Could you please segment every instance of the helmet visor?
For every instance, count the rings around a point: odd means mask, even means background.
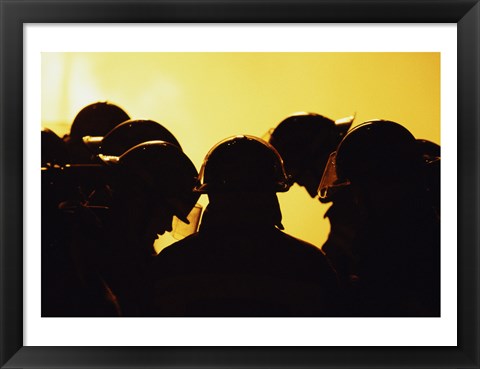
[[[329,201],[334,193],[340,188],[350,185],[350,181],[346,179],[342,179],[338,178],[336,164],[336,150],[330,154],[327,162],[320,184],[317,191],[320,198],[325,201]]]
[[[176,216],[173,217],[173,226],[172,235],[174,239],[180,240],[192,234],[197,232],[202,212],[203,209],[201,205],[197,203],[192,209],[190,213],[187,216],[188,224]]]

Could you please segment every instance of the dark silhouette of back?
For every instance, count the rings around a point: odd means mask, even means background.
[[[285,174],[280,156],[268,143],[251,136],[238,136],[225,140],[213,147],[207,155],[200,173],[201,182],[197,187],[197,191],[208,194],[209,202],[202,220],[199,232],[164,249],[155,259],[150,272],[150,279],[152,294],[148,314],[155,316],[215,316],[219,317],[258,316],[327,316],[334,315],[338,287],[335,273],[321,251],[314,246],[282,232],[281,213],[275,192],[289,190],[289,180]]]

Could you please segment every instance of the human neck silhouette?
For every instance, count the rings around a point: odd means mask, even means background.
[[[283,226],[281,223],[282,215],[276,194],[267,192],[226,192],[209,194],[209,203],[202,219],[200,230],[209,230],[213,228],[223,228],[225,229],[240,228],[245,231],[267,227],[277,227],[283,230]]]

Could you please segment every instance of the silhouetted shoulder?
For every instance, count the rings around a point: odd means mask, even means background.
[[[152,315],[167,316],[317,316],[332,315],[331,305],[335,304],[336,274],[321,251],[313,245],[272,228],[266,232],[245,232],[232,235],[230,232],[200,232],[184,239],[164,249],[155,259],[151,269],[152,297]]]
[[[276,253],[281,253],[283,248],[284,257],[289,260],[289,263],[293,269],[297,269],[297,273],[308,275],[311,274],[315,275],[320,274],[322,279],[327,279],[331,281],[335,284],[337,278],[335,270],[326,256],[319,248],[312,244],[287,234],[278,230],[278,238],[283,240],[277,244]]]
[[[191,264],[196,260],[201,253],[202,245],[202,235],[195,233],[165,248],[155,257],[153,259],[150,272],[154,275],[174,273],[181,273],[182,271],[186,272]]]
[[[196,246],[198,246],[199,242],[202,238],[198,232],[194,234],[190,235],[185,238],[170,245],[163,249],[154,259],[158,260],[162,258],[174,258],[185,254],[186,253],[195,251]]]
[[[279,230],[277,231],[280,235],[280,237],[284,238],[285,242],[285,243],[302,250],[305,252],[309,252],[313,254],[319,254],[323,256],[324,256],[324,254],[321,250],[321,249],[314,245],[303,240],[296,238]]]

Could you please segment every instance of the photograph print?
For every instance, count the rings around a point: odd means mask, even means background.
[[[440,317],[440,155],[440,52],[42,52],[41,65],[41,317]]]

